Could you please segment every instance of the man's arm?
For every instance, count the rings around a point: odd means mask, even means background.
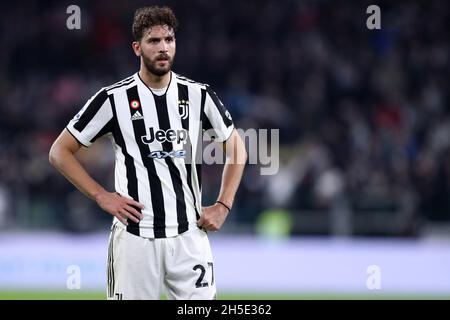
[[[143,209],[143,205],[131,199],[125,198],[114,192],[108,192],[90,176],[75,156],[75,155],[82,145],[69,133],[67,129],[64,129],[60,136],[56,139],[49,152],[49,162],[76,187],[89,198],[95,201],[105,211],[116,217],[126,225],[128,224],[126,220],[128,218],[136,222],[143,218],[143,215],[136,210],[133,206]]]
[[[234,198],[241,180],[247,158],[247,154],[244,143],[235,129],[233,131],[230,137],[227,141],[223,143],[223,147],[226,154],[226,160],[223,171],[222,177],[221,188],[219,194],[218,201],[219,201],[225,204],[217,203],[211,206],[203,208],[202,216],[198,221],[198,226],[205,228],[207,230],[216,231],[220,229],[224,222],[229,212],[225,205],[231,208],[234,202]]]

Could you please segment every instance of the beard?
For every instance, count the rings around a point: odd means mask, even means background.
[[[162,76],[168,73],[171,69],[173,62],[174,57],[171,57],[167,55],[160,55],[153,59],[153,60],[149,58],[142,53],[141,57],[146,68],[149,72],[157,76]],[[159,62],[161,58],[166,58],[168,62],[166,66],[158,66]]]

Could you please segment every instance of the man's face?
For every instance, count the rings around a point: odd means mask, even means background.
[[[162,26],[154,26],[146,30],[140,42],[133,42],[133,48],[137,56],[142,56],[142,60],[146,68],[153,74],[158,76],[162,76],[169,72],[171,69],[175,55],[176,47],[174,31],[166,25]]]

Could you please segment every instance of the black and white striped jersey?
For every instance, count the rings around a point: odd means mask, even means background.
[[[197,156],[202,153],[202,136],[204,130],[212,129],[215,141],[221,142],[227,140],[234,127],[231,117],[215,93],[207,85],[198,83],[171,72],[171,79],[166,91],[159,94],[145,85],[138,73],[113,85],[103,88],[94,95],[68,124],[67,129],[80,143],[87,147],[102,135],[111,138],[115,154],[115,189],[119,194],[142,203],[145,207],[142,211],[145,218],[138,223],[128,220],[127,232],[146,238],[161,238],[175,236],[195,227],[201,212],[201,163]]]

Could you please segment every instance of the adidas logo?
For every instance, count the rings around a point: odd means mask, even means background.
[[[143,119],[144,118],[138,110],[137,112],[135,112],[131,118],[132,121],[137,120]]]

